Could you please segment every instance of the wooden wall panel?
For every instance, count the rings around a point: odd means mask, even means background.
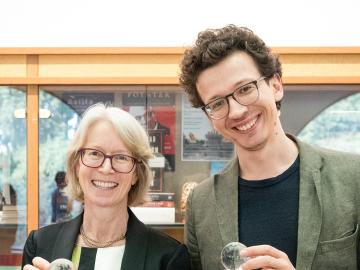
[[[26,55],[2,55],[0,51],[0,78],[4,78],[15,77],[19,78],[28,76],[27,75],[27,66]]]
[[[319,55],[287,55],[285,54],[280,57],[283,64],[284,78],[289,77],[334,77],[338,78],[345,77],[360,77],[360,54],[349,54],[343,55],[339,54]]]
[[[44,78],[60,77],[63,78],[95,78],[93,77],[102,78],[128,77],[139,78],[146,77],[150,78],[169,77],[174,77],[178,72],[178,64],[180,61],[180,55],[133,55],[128,55],[39,55],[39,77]]]
[[[74,84],[106,84],[110,85],[121,84],[145,84],[149,85],[178,84],[179,64],[183,55],[185,48],[0,48],[0,84],[63,84],[67,85]],[[284,82],[288,84],[330,84],[334,83],[347,84],[360,84],[360,47],[332,47],[316,48],[273,48],[273,51],[279,54],[283,64]],[[34,76],[26,73],[26,58],[29,54],[38,56],[38,74]]]

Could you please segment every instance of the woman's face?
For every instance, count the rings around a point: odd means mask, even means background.
[[[117,172],[112,168],[110,158],[106,158],[102,166],[95,168],[91,168],[84,165],[80,158],[78,165],[78,176],[80,184],[84,194],[84,203],[88,206],[112,207],[127,206],[128,197],[128,193],[132,185],[136,183],[137,179],[135,173],[135,168],[129,173],[121,173]],[[90,127],[88,131],[86,141],[82,148],[89,148],[98,150],[107,155],[122,154],[132,156],[132,153],[128,150],[110,122],[106,121],[99,121]]]

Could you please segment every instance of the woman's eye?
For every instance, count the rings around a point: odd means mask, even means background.
[[[129,158],[127,156],[121,155],[118,155],[114,156],[114,159],[117,161],[127,161]]]
[[[104,155],[100,152],[95,150],[86,150],[85,152],[85,156],[89,157],[87,158],[97,159],[101,159],[103,156]]]

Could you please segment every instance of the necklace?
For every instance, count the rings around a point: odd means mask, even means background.
[[[80,234],[84,242],[88,247],[95,248],[104,248],[112,246],[113,244],[122,240],[125,238],[125,235],[123,234],[119,237],[113,240],[108,241],[104,242],[98,241],[91,238],[86,235],[82,225],[81,224],[80,230]]]

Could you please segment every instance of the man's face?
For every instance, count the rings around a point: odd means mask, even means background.
[[[147,119],[147,125],[148,129],[154,129],[156,125],[157,120],[156,117],[155,113],[152,111],[148,111],[146,115]]]
[[[211,123],[215,129],[226,138],[232,141],[238,150],[254,151],[263,148],[270,141],[275,140],[277,135],[282,130],[279,118],[279,114],[276,108],[275,102],[281,100],[283,96],[283,89],[280,78],[277,76],[271,77],[268,84],[265,80],[258,81],[259,97],[256,102],[248,106],[244,106],[238,103],[231,97],[229,97],[229,111],[228,115],[221,119],[215,120],[210,118]],[[246,52],[237,51],[232,54],[216,65],[207,69],[200,73],[197,82],[197,88],[200,96],[205,104],[218,98],[223,97],[233,92],[241,86],[249,82],[259,79],[261,76],[252,58]]]

